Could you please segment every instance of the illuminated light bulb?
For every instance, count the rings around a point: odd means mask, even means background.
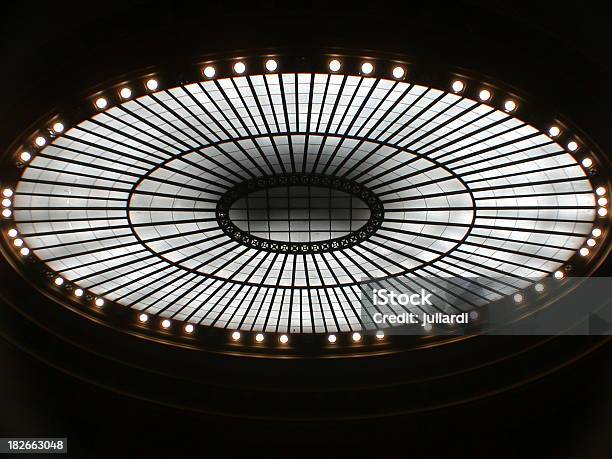
[[[3,190],[2,194],[6,197],[12,197],[13,195],[13,190],[9,188],[7,188]]]
[[[31,155],[29,152],[25,151],[20,154],[20,159],[25,162],[27,162],[31,160]]]
[[[63,285],[64,281],[64,279],[60,277],[56,277],[54,280],[54,283],[58,286],[59,286]]]
[[[236,62],[233,67],[235,73],[240,74],[244,73],[246,70],[246,65],[242,62]]]
[[[560,132],[561,132],[559,127],[555,126],[553,126],[549,128],[549,134],[551,137],[555,137],[559,136]]]
[[[356,332],[355,331],[352,335],[352,339],[354,342],[358,342],[361,341],[362,337],[360,333]]]
[[[579,252],[582,257],[589,255],[589,249],[584,247],[582,248],[581,248]]]
[[[188,324],[184,326],[184,331],[189,334],[193,333],[194,329],[194,326],[192,324]]]
[[[602,232],[601,229],[597,228],[595,228],[592,230],[592,234],[594,237],[598,237],[601,236]]]
[[[536,283],[534,287],[535,291],[539,293],[542,293],[545,289],[544,285],[541,283]]]
[[[267,70],[271,72],[275,71],[277,69],[278,65],[277,61],[273,59],[270,59],[266,61],[265,66],[266,70]]]
[[[280,343],[285,344],[287,344],[289,340],[288,336],[284,334],[279,337],[279,339]]]
[[[22,247],[20,251],[20,252],[22,256],[26,256],[30,254],[30,252],[29,248],[25,247]]]
[[[361,68],[361,72],[367,75],[372,73],[374,69],[374,68],[373,64],[369,62],[366,62],[362,64]]]
[[[108,103],[107,99],[102,97],[99,98],[95,100],[95,106],[99,109],[103,109],[107,107]]]
[[[132,91],[129,87],[125,87],[120,90],[120,94],[121,98],[126,99],[132,98],[131,97],[132,95]]]
[[[256,342],[260,343],[263,342],[265,337],[264,336],[262,333],[257,333],[255,337]]]
[[[385,335],[384,332],[379,330],[379,331],[376,332],[376,337],[379,341],[380,340],[384,339]]]
[[[168,329],[171,325],[171,324],[170,320],[166,319],[165,319],[161,322],[161,326],[165,329]]]
[[[146,87],[151,91],[153,91],[157,89],[159,85],[158,81],[155,79],[148,79],[146,83]]]
[[[334,343],[338,340],[337,339],[336,335],[332,334],[328,336],[328,342],[333,344]]]
[[[510,112],[515,110],[517,106],[515,102],[511,100],[509,100],[505,102],[504,107],[506,111]]]
[[[52,128],[54,132],[59,133],[63,132],[65,128],[62,122],[56,122],[52,127]]]
[[[561,279],[565,276],[564,275],[563,271],[557,270],[559,271],[555,271],[554,276],[557,279]]]
[[[41,136],[39,136],[35,138],[35,144],[39,146],[40,147],[44,146],[46,143],[47,142],[45,137]]]
[[[606,216],[608,214],[608,210],[606,208],[602,207],[601,206],[598,210],[598,215],[602,217]]]
[[[339,60],[335,59],[329,62],[329,68],[332,72],[336,72],[340,70],[341,68],[341,63]]]
[[[465,83],[459,80],[455,80],[452,84],[451,86],[453,91],[456,92],[461,92],[465,87]]]
[[[605,206],[609,203],[608,202],[607,198],[603,197],[602,197],[598,199],[598,204],[601,206]]]
[[[208,66],[204,68],[203,73],[206,78],[212,78],[215,76],[216,72],[215,68],[212,66]]]
[[[79,288],[74,291],[75,296],[78,297],[82,297],[84,292],[83,291],[83,290]]]
[[[589,247],[592,247],[596,245],[596,241],[593,239],[588,239],[586,242]]]
[[[2,200],[2,206],[5,207],[10,207],[11,205],[11,200],[7,198],[6,198]]]
[[[17,247],[21,247],[23,244],[24,243],[22,239],[15,239],[13,242],[13,244]]]
[[[11,210],[7,208],[6,208],[2,210],[2,213],[3,217],[7,218],[11,216],[12,214]]]
[[[595,191],[598,196],[602,196],[606,194],[606,189],[603,187],[598,187]]]
[[[489,90],[485,89],[484,89],[479,92],[479,96],[480,100],[485,101],[489,100],[491,97],[491,93]]]
[[[571,151],[574,151],[578,149],[578,145],[575,141],[571,141],[567,144],[567,148]]]
[[[432,324],[428,323],[424,325],[423,324],[423,329],[428,332],[432,330],[433,328]]]
[[[592,159],[587,157],[582,160],[582,165],[586,168],[590,168],[593,164],[593,163]]]
[[[397,66],[393,68],[392,74],[394,78],[399,79],[403,78],[405,74],[406,73],[404,68],[400,66]]]
[[[142,313],[138,316],[138,320],[143,323],[146,323],[148,320],[148,315],[144,313]]]
[[[13,238],[17,236],[18,235],[18,231],[15,229],[10,229],[7,234],[8,234],[9,237]]]
[[[104,305],[104,301],[103,299],[98,297],[98,298],[95,299],[94,304],[98,307],[102,307]]]
[[[521,303],[522,302],[524,298],[522,294],[518,293],[513,296],[513,298],[514,302],[519,303]]]
[[[240,332],[236,331],[234,331],[231,336],[232,340],[235,341],[239,341],[241,337],[241,336]]]

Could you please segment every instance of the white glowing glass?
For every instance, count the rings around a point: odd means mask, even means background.
[[[270,59],[266,61],[265,66],[266,70],[270,72],[271,72],[275,71],[278,67],[278,65],[277,61],[273,59]]]
[[[400,66],[397,66],[393,68],[392,74],[394,78],[399,79],[403,78],[405,76],[405,72],[406,73],[404,68]]]
[[[132,98],[131,97],[132,95],[132,91],[129,87],[125,87],[120,90],[120,94],[121,98],[126,99]]]
[[[214,67],[212,66],[206,66],[203,71],[204,76],[207,78],[213,78],[215,75],[216,71]]]
[[[373,64],[369,62],[366,62],[362,64],[361,68],[361,72],[364,74],[368,75],[372,73],[374,69],[374,68]]]
[[[146,86],[148,90],[153,91],[157,90],[159,86],[159,84],[157,80],[155,79],[150,79],[146,82]]]

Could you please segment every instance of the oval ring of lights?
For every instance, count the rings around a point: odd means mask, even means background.
[[[404,288],[407,277],[425,283],[457,275],[487,281],[488,296],[480,302],[466,301],[458,290],[448,299],[447,310],[474,310],[498,300],[526,297],[520,293],[548,275],[561,280],[577,252],[585,258],[607,227],[607,183],[589,178],[597,169],[594,155],[586,156],[580,142],[555,124],[538,128],[520,120],[521,105],[490,85],[449,76],[446,88],[390,77],[394,64],[338,57],[331,61],[322,58],[316,72],[294,72],[283,62],[283,72],[235,61],[207,64],[198,81],[165,87],[150,76],[143,77],[142,92],[117,90],[94,98],[90,117],[44,135],[36,133],[30,146],[18,152],[20,177],[7,188],[4,217],[5,235],[30,258],[43,263],[58,288],[68,288],[99,305],[115,304],[134,309],[140,319],[158,317],[161,329],[194,331],[193,324],[258,333],[335,333],[355,337],[358,331],[377,330],[371,312],[360,308],[361,297],[372,288]],[[334,247],[309,240],[292,248],[263,246],[251,233],[227,231],[235,191],[245,184],[276,177],[323,177],[360,188],[372,214],[363,228],[348,227],[350,243]],[[308,203],[300,219],[312,228],[316,207]],[[291,238],[293,217],[289,214],[284,236]],[[171,327],[172,321],[183,321],[191,328]],[[458,287],[469,292],[475,285]]]

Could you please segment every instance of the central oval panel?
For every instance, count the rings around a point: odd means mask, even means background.
[[[276,252],[299,252],[303,253],[327,251],[350,247],[367,238],[376,231],[382,220],[383,205],[371,191],[353,181],[333,177],[309,174],[264,177],[238,185],[223,196],[217,207],[217,217],[221,226],[227,234],[237,241],[249,246]]]

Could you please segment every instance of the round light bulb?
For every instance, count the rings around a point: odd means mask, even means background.
[[[143,323],[146,323],[148,320],[148,315],[144,313],[142,313],[138,316],[138,320]]]
[[[3,217],[8,218],[12,215],[12,211],[10,209],[6,208],[2,210],[2,213]]]
[[[579,252],[582,257],[589,255],[589,249],[585,247],[582,247]]]
[[[593,239],[588,239],[586,242],[589,247],[592,247],[596,245],[596,241]]]
[[[56,277],[54,280],[54,283],[58,286],[59,286],[63,285],[64,281],[64,279],[60,277]]]
[[[394,78],[399,79],[403,78],[405,74],[406,73],[404,68],[400,66],[397,66],[393,68],[392,74]]]
[[[264,335],[261,333],[257,333],[255,337],[256,342],[260,343],[264,341]]]
[[[339,60],[335,59],[329,62],[329,68],[332,72],[336,72],[340,70],[341,68],[341,63]]]
[[[30,161],[31,157],[31,155],[29,152],[25,151],[20,154],[20,159],[25,162],[26,162]]]
[[[10,207],[11,205],[11,200],[7,198],[6,198],[2,200],[2,206],[5,207]]]
[[[565,276],[564,275],[563,271],[557,270],[559,271],[555,271],[554,276],[557,279],[561,279]]]
[[[235,73],[240,74],[244,73],[246,70],[246,65],[242,62],[236,62],[233,67]]]
[[[150,79],[146,81],[146,86],[148,90],[153,91],[157,89],[159,85],[158,81],[155,79]]]
[[[362,64],[361,68],[361,72],[364,74],[368,75],[372,73],[374,69],[374,68],[373,64],[369,62],[366,62]]]
[[[132,95],[132,91],[129,87],[125,87],[120,90],[120,94],[121,98],[126,99],[132,98],[131,97]]]
[[[35,144],[39,146],[40,147],[44,146],[46,143],[47,142],[45,137],[41,136],[37,136],[35,140]]]
[[[598,199],[598,204],[601,206],[606,206],[608,203],[608,201],[606,197],[602,197]]]
[[[22,247],[20,251],[20,252],[22,256],[26,256],[30,254],[30,252],[29,248],[25,247]]]
[[[452,90],[455,92],[460,92],[464,89],[465,85],[462,81],[458,80],[455,80],[452,84]]]
[[[231,337],[233,341],[237,341],[240,340],[241,336],[240,332],[236,331],[234,331],[231,336]]]
[[[13,244],[17,247],[21,247],[23,244],[23,240],[21,239],[15,239],[13,242]]]
[[[592,230],[592,234],[594,237],[598,237],[601,236],[602,232],[601,229],[597,228],[595,228]]]
[[[571,141],[567,144],[567,148],[571,151],[576,151],[578,149],[578,145],[575,141]]]
[[[6,197],[12,197],[13,195],[13,190],[9,188],[7,188],[3,190],[2,194]]]
[[[279,339],[280,343],[285,344],[287,344],[289,340],[288,336],[284,334],[282,335],[281,335]]]
[[[171,325],[171,324],[170,320],[166,319],[164,319],[161,324],[164,329],[168,329]]]
[[[513,298],[515,303],[521,303],[523,300],[523,295],[519,293],[516,293]]]
[[[189,334],[193,333],[194,329],[194,326],[191,324],[186,324],[184,328],[185,332]]]
[[[79,288],[75,290],[74,293],[76,297],[82,297],[84,292],[83,291],[83,290]]]
[[[204,68],[203,73],[206,78],[213,78],[215,75],[216,71],[214,67],[212,66],[208,66]]]
[[[593,163],[592,159],[587,157],[582,160],[582,165],[586,168],[590,168],[593,164]]]
[[[356,332],[355,331],[352,335],[352,340],[355,342],[360,342],[362,337],[360,333]]]
[[[52,128],[54,132],[59,133],[63,132],[65,128],[63,124],[60,122],[56,122],[53,126]]]
[[[515,102],[513,100],[509,100],[504,103],[504,107],[506,111],[510,112],[515,110],[517,106]]]
[[[94,304],[98,307],[102,307],[104,305],[104,301],[103,299],[98,297],[98,298],[95,299]]]
[[[376,332],[376,337],[379,341],[380,340],[384,339],[385,335],[384,332],[379,330],[379,331]]]
[[[491,93],[490,91],[486,89],[482,89],[479,93],[479,96],[480,100],[485,101],[489,100],[491,97]]]
[[[95,100],[95,106],[99,109],[103,109],[107,107],[108,103],[107,99],[102,97],[99,98]]]
[[[603,187],[598,187],[595,191],[598,196],[602,196],[606,194],[606,189]]]
[[[278,66],[278,65],[277,61],[273,59],[266,60],[265,67],[267,71],[272,72],[276,70]]]
[[[542,283],[539,283],[535,284],[534,288],[538,293],[542,293],[545,289],[544,285]]]
[[[336,335],[332,334],[328,336],[328,342],[333,344],[334,343],[335,343],[337,339]]]
[[[608,210],[606,208],[602,207],[601,206],[598,210],[598,215],[602,217],[606,216],[608,214]]]
[[[13,238],[17,236],[18,232],[16,229],[10,229],[7,234],[8,234],[9,237]]]
[[[559,127],[555,126],[553,126],[549,128],[549,134],[551,137],[555,137],[559,136],[560,132],[560,131]]]

